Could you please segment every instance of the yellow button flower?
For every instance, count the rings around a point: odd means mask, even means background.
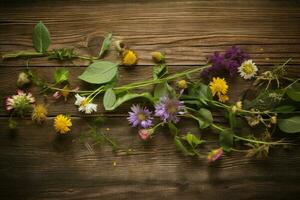
[[[54,120],[54,127],[57,132],[61,134],[64,134],[70,131],[70,127],[72,126],[72,123],[70,118],[62,114],[61,114],[57,116],[56,117]]]
[[[180,89],[186,89],[188,87],[187,84],[186,80],[182,79],[182,80],[177,81],[177,87]]]
[[[123,65],[127,66],[131,66],[136,65],[138,58],[135,52],[131,50],[127,50],[123,52],[123,57],[122,61]]]
[[[38,104],[34,106],[32,114],[32,120],[40,124],[41,123],[45,121],[47,117],[47,112],[48,114],[46,107],[42,104]]]
[[[152,55],[152,59],[156,62],[158,63],[166,61],[165,60],[165,55],[163,53],[159,52],[152,52],[151,55]]]

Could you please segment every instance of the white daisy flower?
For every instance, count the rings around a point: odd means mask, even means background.
[[[82,112],[85,112],[86,114],[90,114],[94,111],[95,112],[97,112],[97,104],[91,103],[90,104],[90,100],[88,98],[80,96],[79,94],[76,94],[75,97],[76,98],[75,105],[79,106],[78,110]]]
[[[245,61],[244,61],[238,69],[238,73],[239,72],[241,77],[245,79],[250,79],[255,76],[258,70],[258,69],[255,63],[251,60],[247,60]]]

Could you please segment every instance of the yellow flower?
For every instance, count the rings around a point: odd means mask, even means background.
[[[70,131],[70,127],[72,126],[72,123],[70,118],[62,114],[61,114],[57,116],[56,117],[54,120],[54,127],[57,132],[61,134],[64,134]]]
[[[238,101],[237,103],[236,101],[236,105],[237,109],[241,110],[242,108],[242,101]]]
[[[277,122],[277,116],[273,116],[270,118],[270,122],[273,124],[276,124]]]
[[[229,97],[226,95],[219,95],[218,98],[219,96],[219,101],[223,103],[229,100]]]
[[[187,82],[186,81],[182,79],[182,80],[177,81],[177,85],[179,89],[186,89],[187,87]]]
[[[136,64],[138,59],[138,58],[135,52],[131,50],[127,50],[123,52],[123,57],[122,61],[123,65],[128,66],[132,66]]]
[[[223,78],[216,77],[218,78],[213,77],[213,79],[210,83],[209,86],[212,92],[213,96],[217,95],[219,99],[220,102],[225,102],[229,100],[229,97],[226,95],[228,90],[228,86],[226,80]]]
[[[159,52],[152,52],[151,55],[152,55],[152,59],[156,62],[158,63],[166,61],[165,60],[165,55],[163,53]]]
[[[47,117],[47,112],[48,114],[47,110],[43,104],[38,104],[34,106],[32,114],[32,120],[40,124],[41,123],[45,121]]]

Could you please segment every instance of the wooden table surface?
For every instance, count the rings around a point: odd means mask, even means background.
[[[285,199],[300,199],[300,151],[299,146],[288,151],[280,149],[272,150],[269,158],[265,160],[246,159],[244,154],[235,152],[225,156],[218,162],[211,165],[206,160],[186,157],[177,152],[167,130],[163,130],[155,139],[146,144],[139,140],[135,130],[129,127],[126,117],[130,104],[125,105],[111,113],[104,113],[107,117],[102,129],[104,133],[117,140],[125,148],[131,148],[132,152],[128,155],[118,153],[114,154],[108,146],[96,146],[89,151],[80,140],[82,133],[87,130],[87,117],[79,113],[73,104],[74,100],[55,102],[50,98],[46,98],[49,108],[49,118],[43,126],[32,125],[30,118],[19,120],[19,131],[15,134],[9,133],[7,126],[8,114],[1,105],[0,112],[0,199],[159,199]],[[133,70],[120,69],[120,83],[126,83],[151,78],[152,63],[150,53],[157,50],[166,52],[167,62],[170,66],[170,71],[174,72],[200,65],[206,63],[206,57],[216,51],[222,51],[233,45],[238,45],[248,52],[263,71],[275,63],[282,63],[290,58],[289,70],[292,75],[299,76],[300,52],[300,1],[273,1],[269,0],[233,1],[222,0],[212,1],[166,1],[162,0],[142,1],[129,1],[113,0],[105,2],[97,1],[10,1],[0,0],[0,53],[23,50],[33,50],[31,41],[32,29],[40,19],[46,24],[52,35],[52,48],[73,47],[80,53],[94,55],[97,50],[97,44],[103,40],[103,36],[111,31],[116,38],[122,39],[139,54],[139,64]],[[30,60],[30,66],[38,71],[41,76],[50,81],[54,70],[65,65],[71,72],[71,84],[83,88],[88,86],[77,79],[78,75],[83,72],[88,63],[78,60],[74,63],[50,61],[43,57]],[[1,99],[16,92],[16,81],[18,73],[25,69],[25,60],[17,59],[0,62],[0,95]],[[53,128],[53,117],[60,113],[66,113],[72,116],[74,126],[71,133],[67,137],[61,138],[57,136]],[[204,150],[217,147],[216,136],[205,131],[200,132],[194,122],[185,121],[181,123],[181,130],[202,134],[205,139],[209,141]],[[239,80],[231,82],[230,98],[236,100],[251,83]],[[107,60],[118,61],[117,53],[112,49],[107,56]],[[45,97],[38,96],[38,101],[44,101]],[[98,114],[104,114],[102,107]]]

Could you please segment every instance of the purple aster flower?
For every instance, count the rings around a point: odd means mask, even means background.
[[[127,118],[130,123],[133,127],[139,126],[143,128],[148,128],[152,126],[152,121],[153,117],[151,117],[152,112],[145,108],[140,107],[140,105],[133,105],[131,108],[132,112],[129,112],[129,117]]]
[[[238,68],[245,60],[249,59],[249,55],[240,48],[235,46],[229,48],[226,52],[222,54],[218,52],[215,52],[214,55],[213,55],[209,57],[209,61],[212,65],[211,67],[207,69],[202,72],[202,76],[207,77],[218,75],[223,73],[228,73],[232,77],[236,76],[238,72]]]
[[[176,123],[179,121],[178,114],[184,114],[183,110],[184,108],[184,106],[183,101],[180,101],[176,99],[171,99],[167,97],[163,97],[159,100],[161,101],[155,106],[155,116],[161,117],[160,118],[161,120],[165,122],[167,121]]]

